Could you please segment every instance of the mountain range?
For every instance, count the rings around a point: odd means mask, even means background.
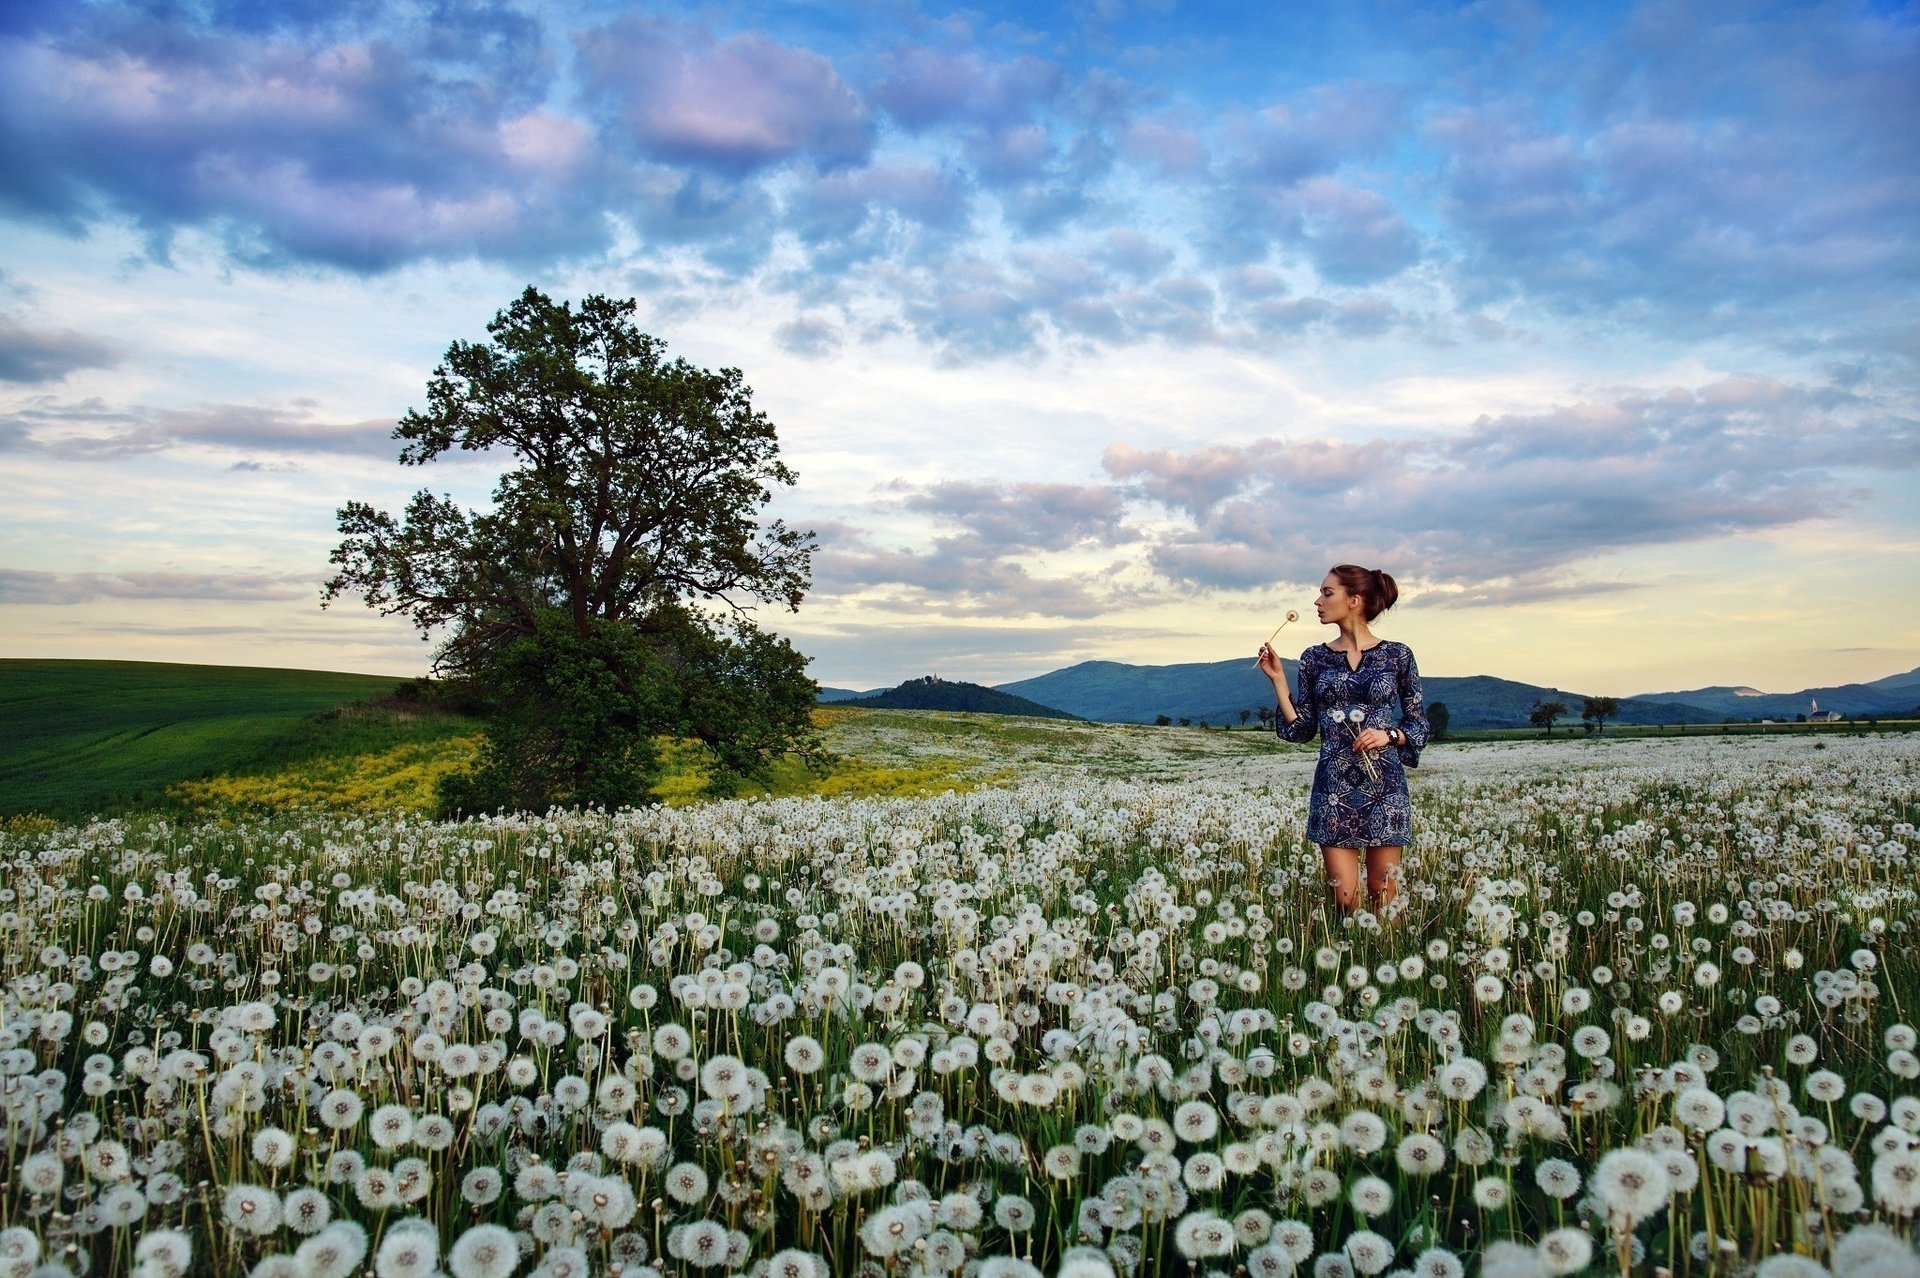
[[[1032,678],[996,686],[996,690],[1076,717],[1109,722],[1152,722],[1159,715],[1220,724],[1238,721],[1241,709],[1255,711],[1272,703],[1271,686],[1247,659],[1237,658],[1224,661],[1154,666],[1090,660]],[[1854,717],[1920,714],[1920,668],[1869,682],[1819,687],[1791,693],[1765,693],[1751,688],[1720,686],[1620,698],[1616,722],[1630,724],[1712,723],[1763,718],[1790,720],[1813,707]],[[1430,676],[1422,679],[1427,702],[1445,702],[1453,728],[1525,727],[1535,701],[1556,699],[1568,707],[1567,721],[1577,721],[1584,694],[1482,675],[1462,677]],[[889,690],[859,691],[824,687],[819,698],[825,703],[877,697]],[[1284,661],[1290,679],[1295,677],[1295,662]]]

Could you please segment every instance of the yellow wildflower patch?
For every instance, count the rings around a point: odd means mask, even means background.
[[[476,734],[423,742],[406,743],[384,751],[313,759],[270,774],[242,776],[227,775],[176,784],[167,791],[171,797],[196,806],[232,806],[257,808],[350,807],[428,811],[434,808],[437,789],[443,777],[471,766],[483,739]]]
[[[939,755],[909,762],[881,762],[853,756],[836,756],[823,774],[812,771],[795,758],[776,759],[765,784],[742,786],[738,797],[795,797],[809,795],[838,798],[881,797],[916,797],[950,790],[961,794],[993,778],[973,775],[979,760]],[[696,742],[660,740],[663,775],[655,787],[656,798],[671,807],[706,800],[709,773],[703,752]],[[828,729],[855,712],[827,710],[815,710],[816,725]]]

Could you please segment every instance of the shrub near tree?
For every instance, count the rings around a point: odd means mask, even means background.
[[[806,658],[751,620],[755,603],[797,609],[810,583],[812,535],[761,517],[775,487],[793,485],[770,421],[756,410],[738,369],[712,371],[665,359],[665,343],[636,329],[633,302],[591,296],[572,308],[530,287],[489,325],[490,342],[453,342],[429,383],[426,411],[409,411],[394,432],[403,465],[423,466],[455,450],[510,455],[489,511],[468,512],[449,497],[418,491],[400,518],[356,501],[339,510],[338,572],[323,588],[323,606],[344,595],[412,621],[425,639],[439,633],[434,673],[487,688],[492,707],[477,768],[442,786],[442,806],[467,811],[644,802],[660,772],[656,737],[695,739],[706,749],[713,792],[728,794],[787,752],[819,758],[811,717],[817,687],[805,673]]]

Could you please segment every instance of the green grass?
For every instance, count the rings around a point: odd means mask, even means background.
[[[445,723],[376,712],[327,715],[346,705],[390,694],[403,680],[395,677],[278,669],[131,662],[0,659],[0,817],[28,811],[75,819],[108,808],[159,801],[166,787],[179,781],[231,772],[255,772],[325,753],[370,751],[455,730]]]

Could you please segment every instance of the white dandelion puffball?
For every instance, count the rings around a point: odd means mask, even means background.
[[[254,1159],[265,1166],[272,1168],[286,1167],[291,1161],[297,1146],[293,1136],[280,1127],[268,1126],[256,1131],[251,1144],[251,1152]]]
[[[1213,1139],[1219,1128],[1219,1111],[1204,1101],[1194,1100],[1183,1103],[1175,1110],[1172,1121],[1173,1128],[1181,1139],[1194,1144],[1201,1144]]]
[[[1594,1250],[1592,1239],[1584,1230],[1572,1227],[1562,1227],[1549,1232],[1540,1239],[1537,1252],[1549,1275],[1570,1275],[1584,1272],[1592,1261]]]
[[[813,1253],[790,1247],[775,1254],[768,1262],[767,1278],[830,1278],[830,1271],[825,1261]]]
[[[1920,1149],[1901,1147],[1880,1153],[1872,1165],[1871,1182],[1874,1201],[1881,1209],[1896,1215],[1909,1215],[1920,1209]]]
[[[391,1102],[376,1109],[369,1119],[369,1135],[376,1145],[383,1149],[392,1150],[407,1142],[411,1137],[413,1129],[413,1115],[406,1106]]]
[[[189,1271],[192,1259],[192,1244],[190,1235],[178,1229],[161,1229],[144,1234],[135,1248],[134,1257],[139,1272],[152,1278],[183,1278]],[[0,1260],[19,1259],[11,1255],[6,1243],[7,1235],[20,1234],[32,1243],[32,1254],[24,1256],[27,1267],[18,1271],[25,1274],[39,1254],[38,1240],[26,1230],[11,1229],[0,1234]]]
[[[1377,1176],[1365,1175],[1355,1179],[1349,1189],[1348,1201],[1358,1215],[1369,1218],[1382,1215],[1391,1207],[1394,1196],[1393,1188],[1387,1181]]]
[[[1648,1151],[1633,1148],[1612,1149],[1602,1157],[1589,1178],[1590,1189],[1609,1216],[1631,1225],[1651,1217],[1666,1206],[1671,1190],[1671,1180],[1662,1162]]]
[[[786,1065],[796,1073],[805,1075],[815,1073],[823,1067],[826,1061],[825,1051],[820,1043],[810,1036],[798,1035],[788,1041],[783,1054]]]
[[[1577,1168],[1565,1159],[1550,1156],[1537,1164],[1534,1173],[1537,1186],[1551,1198],[1563,1201],[1572,1197],[1579,1192],[1583,1180]]]
[[[1370,1275],[1382,1273],[1392,1261],[1395,1251],[1393,1243],[1383,1235],[1367,1229],[1360,1229],[1349,1235],[1344,1245],[1346,1255],[1358,1274]]]
[[[1191,1261],[1229,1255],[1236,1247],[1237,1237],[1232,1225],[1216,1213],[1209,1211],[1198,1211],[1185,1216],[1176,1224],[1173,1235],[1175,1244],[1181,1255]]]
[[[223,1198],[222,1214],[228,1223],[241,1233],[262,1236],[273,1233],[280,1227],[282,1215],[280,1198],[272,1190],[249,1184],[236,1184],[228,1187]]]
[[[447,1256],[448,1266],[454,1278],[509,1278],[521,1260],[518,1244],[512,1231],[495,1224],[480,1224],[469,1228],[455,1241]]]
[[[1414,1278],[1465,1278],[1465,1266],[1456,1254],[1442,1246],[1434,1246],[1422,1251],[1415,1261],[1413,1267]]]
[[[368,1251],[369,1243],[365,1228],[354,1222],[338,1221],[331,1224],[301,1244],[294,1254],[296,1259],[314,1278],[347,1278],[357,1272]]]
[[[439,1240],[437,1230],[424,1222],[404,1220],[388,1229],[375,1256],[374,1270],[378,1278],[429,1278],[438,1270]]]

